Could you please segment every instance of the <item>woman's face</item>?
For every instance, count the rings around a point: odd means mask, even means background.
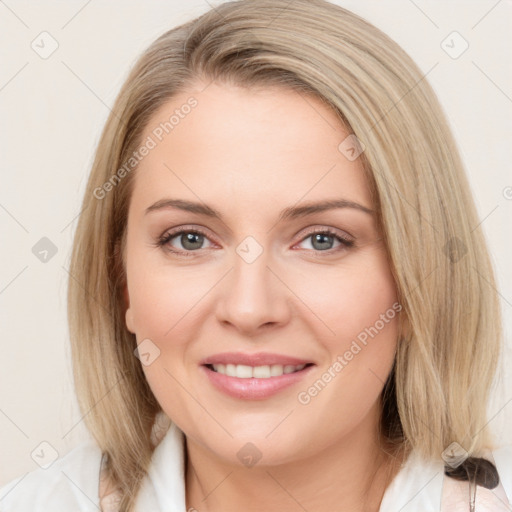
[[[137,337],[143,369],[154,394],[168,416],[185,432],[189,441],[230,463],[247,464],[247,457],[261,457],[259,463],[276,464],[313,455],[335,444],[349,441],[356,431],[374,432],[378,419],[378,396],[391,369],[396,345],[399,304],[368,188],[357,149],[335,114],[317,99],[282,88],[255,90],[213,83],[197,85],[161,107],[147,126],[143,140],[147,148],[137,170],[129,211],[126,251],[127,297],[126,325]]]

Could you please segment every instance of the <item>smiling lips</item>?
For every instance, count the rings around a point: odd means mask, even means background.
[[[271,396],[301,379],[314,366],[313,362],[279,354],[263,353],[252,354],[234,353],[222,353],[204,359],[201,363],[201,367],[213,385],[230,396],[243,399],[264,399]]]
[[[295,365],[267,365],[257,366],[226,364],[215,364],[210,365],[214,371],[230,377],[245,378],[263,378],[278,377],[284,374],[287,374],[302,370],[307,364]]]

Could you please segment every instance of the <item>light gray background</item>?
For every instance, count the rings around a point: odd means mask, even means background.
[[[60,457],[88,437],[74,398],[66,320],[66,288],[71,242],[89,169],[101,130],[118,91],[137,55],[161,33],[210,9],[206,0],[131,1],[36,2],[0,0],[0,165],[1,173],[0,206],[1,246],[0,287],[2,369],[0,373],[0,485],[39,467],[30,454],[53,448]],[[503,361],[504,372],[490,403],[490,418],[501,442],[512,443],[511,313],[512,305],[512,249],[510,223],[512,216],[511,130],[512,120],[512,45],[508,44],[512,17],[512,2],[505,0],[427,2],[418,0],[356,1],[340,0],[335,2],[365,17],[394,38],[413,57],[436,90],[448,116],[466,164],[482,224],[493,255],[506,324],[507,354]],[[45,263],[39,260],[31,250],[42,237],[48,237],[59,251]],[[43,60],[30,45],[49,50],[51,41],[40,33],[46,31],[58,42],[58,50]],[[470,46],[456,60],[445,52],[461,50],[463,41],[451,32],[457,31]]]

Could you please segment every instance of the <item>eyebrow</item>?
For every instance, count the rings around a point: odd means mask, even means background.
[[[294,219],[299,218],[333,209],[341,209],[348,208],[358,210],[371,215],[375,214],[373,210],[356,202],[344,199],[334,199],[317,202],[309,202],[299,206],[288,207],[282,210],[279,215],[279,221]],[[206,216],[212,218],[216,218],[223,221],[221,213],[206,204],[180,199],[162,199],[147,208],[145,214],[155,211],[172,208]]]

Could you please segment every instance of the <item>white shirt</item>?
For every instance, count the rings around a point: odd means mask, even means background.
[[[47,469],[40,468],[12,481],[0,489],[0,512],[98,512],[100,508],[98,492],[101,461],[101,451],[93,441],[84,442],[56,461]],[[424,462],[412,453],[386,490],[381,505],[379,512],[468,512],[468,483],[456,481],[444,476],[444,466],[442,461]],[[186,512],[184,463],[185,459],[184,433],[172,422],[155,450],[148,475],[144,479],[143,484],[136,501],[136,512]],[[491,490],[477,487],[475,512],[507,512],[512,510],[512,446],[506,446],[492,453],[500,478],[500,486]]]

